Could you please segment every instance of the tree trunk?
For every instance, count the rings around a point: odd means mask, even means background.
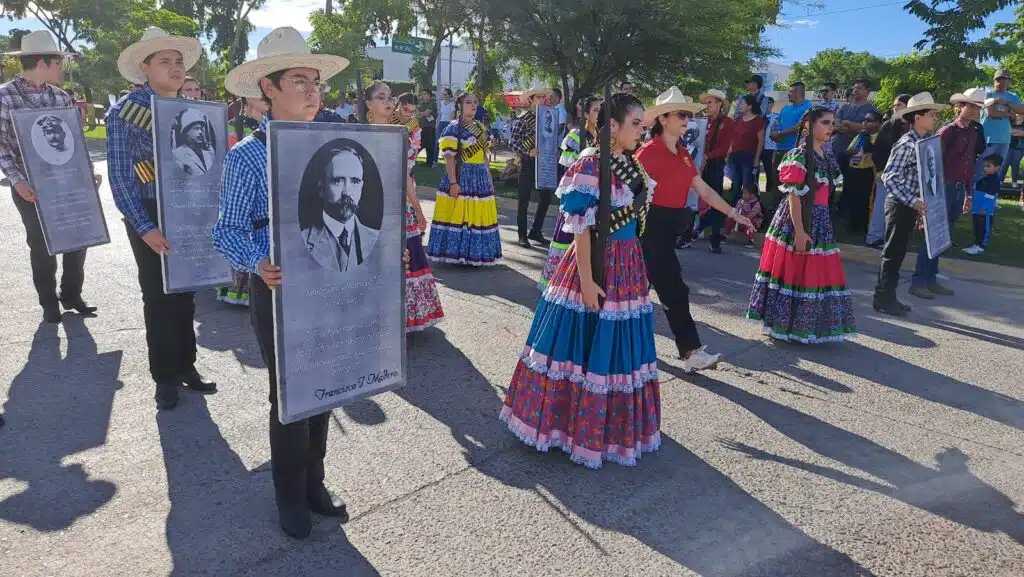
[[[434,39],[434,43],[426,58],[425,68],[416,80],[420,87],[427,88],[432,85],[432,80],[444,39],[440,34]],[[437,89],[441,89],[440,84]]]
[[[235,25],[235,34],[228,55],[228,61],[231,66],[237,66],[242,61],[236,61],[238,49],[241,41],[243,27],[241,26],[242,20],[249,14],[247,9],[243,15],[243,9],[245,8],[246,0],[239,0],[234,19]]]

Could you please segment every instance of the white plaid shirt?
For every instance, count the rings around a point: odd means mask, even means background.
[[[916,143],[923,138],[911,129],[899,139],[893,147],[892,151],[881,177],[888,194],[906,206],[913,207],[920,198],[920,186],[918,172],[918,163]]]

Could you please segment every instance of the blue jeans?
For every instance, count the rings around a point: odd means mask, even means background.
[[[1007,173],[1011,173],[1011,181],[1015,184],[1020,180],[1019,177],[1021,172],[1020,167],[1021,160],[1024,159],[1024,151],[1013,148],[1009,149],[1007,159],[1005,159],[1001,169],[1003,181]]]
[[[733,206],[742,196],[742,187],[754,183],[754,156],[752,152],[733,152],[729,158],[729,166],[731,170],[732,185],[731,187],[732,197],[729,203]]]
[[[885,234],[885,199],[887,195],[887,191],[884,185],[880,182],[875,182],[875,196],[870,219],[868,232],[866,238],[867,244],[874,244],[883,242]]]
[[[976,162],[974,181],[976,182],[985,176],[983,166],[983,159],[992,154],[997,154],[1001,157],[1002,161],[1000,172],[1002,178],[1005,178],[1006,170],[1008,166],[1009,147],[1009,143],[1001,144],[990,143],[986,147],[984,151],[978,158]]]
[[[929,259],[926,242],[920,250],[912,280],[912,286],[925,288],[937,282],[939,256]],[[949,226],[951,234],[957,219],[962,212],[965,196],[965,184],[946,180],[945,185],[945,196]]]

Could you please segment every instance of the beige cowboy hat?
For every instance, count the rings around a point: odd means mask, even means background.
[[[42,31],[34,31],[22,36],[20,50],[16,51],[6,52],[5,55],[18,56],[38,55],[47,56],[59,56],[72,55],[72,53],[59,50],[50,32],[44,30]]]
[[[717,89],[710,89],[705,92],[700,94],[698,97],[698,101],[702,101],[706,97],[711,97],[717,99],[722,102],[722,110],[726,110],[729,109],[730,105],[727,95],[724,91]]]
[[[274,29],[260,41],[257,47],[257,58],[236,67],[229,72],[225,80],[225,88],[234,95],[242,97],[259,98],[263,97],[259,84],[260,80],[275,72],[296,68],[309,68],[317,70],[320,75],[320,81],[324,82],[343,71],[349,66],[349,60],[343,57],[326,54],[313,54],[305,40],[295,28],[286,26]]]
[[[164,50],[173,50],[179,52],[182,56],[186,72],[194,67],[200,58],[203,50],[198,39],[189,37],[174,36],[157,27],[148,27],[144,32],[140,40],[124,49],[119,56],[117,63],[118,70],[122,77],[134,84],[143,84],[148,80],[141,70],[141,66],[147,57]]]
[[[901,117],[905,116],[910,113],[925,110],[933,110],[938,111],[949,107],[949,105],[936,103],[929,92],[922,92],[913,96],[908,100],[906,108],[897,113]]]
[[[645,123],[653,123],[655,119],[664,114],[676,111],[685,111],[694,114],[701,112],[705,108],[704,104],[693,101],[692,97],[683,95],[678,87],[673,86],[656,98],[654,105],[646,109],[645,114]]]
[[[950,99],[951,104],[972,104],[979,107],[984,106],[987,94],[987,90],[982,88],[971,88],[961,93],[954,93]]]
[[[529,104],[532,98],[535,96],[541,95],[547,97],[552,95],[552,90],[548,88],[534,88],[522,92],[519,96],[520,103]]]

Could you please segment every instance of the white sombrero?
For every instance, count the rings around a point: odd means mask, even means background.
[[[6,52],[5,55],[18,56],[40,55],[43,56],[60,56],[71,55],[72,53],[59,50],[50,32],[46,31],[33,31],[21,37],[21,48],[17,51]]]
[[[241,97],[262,98],[259,81],[272,73],[293,68],[309,68],[318,70],[322,83],[346,69],[350,61],[343,57],[325,54],[313,54],[305,40],[297,30],[291,27],[280,27],[271,31],[257,46],[257,59],[239,65],[230,71],[225,80],[225,88],[231,93]]]
[[[954,93],[949,101],[953,104],[972,104],[980,107],[984,106],[987,94],[987,90],[983,88],[971,88],[961,93]]]
[[[938,111],[949,107],[949,105],[936,103],[929,92],[922,92],[913,96],[908,100],[907,107],[896,114],[903,117],[910,113],[925,110],[933,110]]]
[[[646,109],[645,114],[645,123],[652,123],[658,117],[664,114],[676,111],[686,111],[692,114],[698,113],[705,109],[705,104],[694,102],[691,97],[683,95],[678,87],[674,86],[669,89],[657,97],[654,105]]]
[[[535,96],[541,95],[547,97],[552,95],[552,90],[548,88],[534,88],[522,92],[519,96],[520,102],[529,104],[532,98]]]
[[[203,50],[199,40],[195,38],[170,35],[159,27],[147,27],[139,41],[131,45],[121,52],[117,62],[118,71],[125,79],[134,84],[143,84],[148,80],[141,70],[141,66],[147,57],[164,50],[173,50],[179,52],[182,56],[186,72],[194,67],[200,58]]]

